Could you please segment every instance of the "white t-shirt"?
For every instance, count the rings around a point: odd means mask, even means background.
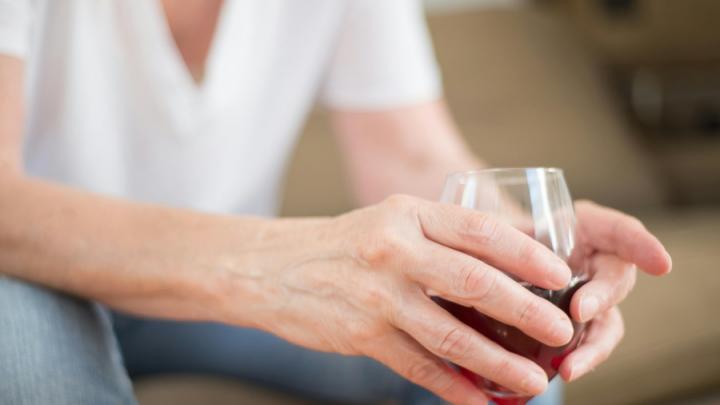
[[[110,195],[207,211],[272,215],[276,210],[279,188],[287,159],[305,116],[317,99],[333,107],[349,109],[382,109],[439,98],[441,86],[420,5],[415,0],[225,0],[208,58],[203,83],[196,84],[187,70],[171,36],[159,0],[0,0],[0,52],[26,59],[26,118],[24,152],[26,171],[33,175]]]

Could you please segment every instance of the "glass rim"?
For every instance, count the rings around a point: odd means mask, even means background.
[[[502,174],[525,173],[528,171],[541,171],[546,173],[555,175],[559,174],[562,175],[564,174],[562,169],[557,167],[545,167],[539,166],[535,167],[531,166],[529,167],[503,167],[480,169],[475,169],[452,172],[447,175],[447,180],[459,178],[483,175],[488,175],[502,173]]]

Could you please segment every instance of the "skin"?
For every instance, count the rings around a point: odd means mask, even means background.
[[[178,52],[185,64],[190,75],[196,83],[200,84],[204,78],[205,68],[205,62],[209,53],[223,4],[223,0],[184,0],[180,2],[176,0],[161,0],[168,24],[168,28],[172,37],[176,44]]]
[[[22,171],[21,146],[23,115],[23,61],[0,54],[0,272],[100,302],[118,310],[161,318],[214,321],[267,331],[311,349],[373,357],[405,377],[456,404],[487,404],[484,394],[440,360],[450,360],[523,394],[538,395],[548,386],[546,377],[535,363],[508,352],[450,316],[428,298],[428,290],[509,323],[547,344],[562,345],[570,339],[571,323],[564,313],[521,287],[499,269],[546,288],[561,288],[569,279],[570,269],[541,244],[486,214],[432,201],[439,193],[435,186],[448,171],[482,165],[463,143],[442,101],[384,111],[332,111],[333,123],[357,198],[365,207],[337,217],[273,219],[207,214],[107,197],[32,178]],[[587,261],[594,276],[572,299],[571,314],[574,319],[591,322],[584,343],[561,364],[561,376],[573,381],[602,362],[619,342],[624,329],[617,305],[633,287],[637,265],[653,276],[670,272],[671,260],[661,244],[634,218],[586,201],[576,205],[579,224],[578,261]],[[183,13],[174,1],[163,1],[174,38],[187,38],[175,16]],[[190,71],[202,71],[205,52],[180,51]],[[594,296],[598,307],[591,311],[584,304]]]

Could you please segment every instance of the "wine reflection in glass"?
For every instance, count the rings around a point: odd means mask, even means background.
[[[552,168],[512,168],[473,171],[451,174],[446,181],[441,200],[468,208],[490,213],[499,220],[509,223],[549,248],[565,261],[570,261],[575,241],[575,218],[572,200],[561,169]],[[573,323],[575,332],[570,342],[562,347],[548,346],[526,335],[518,329],[500,322],[473,309],[436,297],[436,302],[461,321],[511,352],[521,355],[537,363],[546,373],[549,381],[556,376],[561,362],[579,343],[585,324]],[[567,287],[561,290],[550,290],[539,288],[508,274],[533,293],[551,302],[568,314],[572,294],[587,282],[586,272],[581,268],[574,268],[571,280]],[[472,382],[485,391],[492,400],[499,405],[523,405],[532,398],[515,393],[492,381],[458,366],[461,373]]]

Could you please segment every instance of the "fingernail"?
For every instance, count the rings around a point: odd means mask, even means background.
[[[526,394],[536,395],[542,392],[546,389],[548,383],[547,376],[543,371],[534,370],[527,374],[521,383],[521,388]]]
[[[580,319],[582,322],[586,322],[591,319],[595,316],[599,308],[599,300],[594,296],[590,295],[590,296],[585,297],[581,300],[580,309]]]
[[[553,337],[557,339],[558,342],[562,342],[563,345],[570,341],[574,333],[574,329],[571,323],[568,319],[564,318],[560,318],[555,320],[552,326],[553,333]]]
[[[571,368],[570,372],[569,381],[573,381],[581,376],[586,372],[587,368],[587,363],[581,360],[580,361],[576,361]]]
[[[665,254],[668,265],[667,272],[665,273],[668,273],[672,271],[672,259],[669,253],[670,252],[665,251]]]

